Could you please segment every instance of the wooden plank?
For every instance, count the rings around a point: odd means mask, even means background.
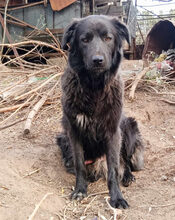
[[[78,0],[58,0],[60,1],[56,0],[50,0],[51,6],[53,11],[59,11],[67,7],[73,3],[77,1]]]

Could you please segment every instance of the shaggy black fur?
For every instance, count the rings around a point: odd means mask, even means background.
[[[63,125],[65,137],[58,137],[58,143],[61,147],[66,167],[75,167],[76,183],[75,189],[72,194],[72,199],[81,199],[87,195],[87,182],[88,174],[85,162],[89,160],[96,161],[105,155],[107,164],[108,172],[107,176],[110,199],[110,204],[114,207],[119,207],[128,208],[128,203],[123,198],[119,186],[120,152],[122,153],[122,159],[124,166],[124,176],[126,180],[122,181],[126,186],[133,178],[131,171],[131,163],[138,140],[136,136],[138,132],[137,124],[134,119],[122,117],[123,95],[123,86],[118,69],[122,56],[122,42],[125,38],[129,43],[129,34],[125,25],[121,23],[115,18],[104,16],[89,16],[78,21],[74,21],[65,31],[63,38],[63,49],[69,50],[69,54],[68,65],[62,77],[62,89]],[[122,151],[120,151],[121,145],[121,129],[124,137],[124,141]]]
[[[122,140],[121,152],[120,165],[120,179],[122,183],[125,187],[129,186],[135,179],[135,178],[131,172],[132,171],[138,171],[142,169],[143,169],[144,163],[144,159],[143,155],[144,151],[144,148],[141,137],[138,127],[137,123],[134,118],[130,117],[127,117],[129,118],[123,116],[122,119],[120,126],[121,130]],[[67,172],[74,174],[75,174],[74,160],[73,155],[72,148],[69,139],[65,133],[60,133],[57,138],[57,143],[61,149],[62,156]],[[107,172],[106,165],[104,168],[103,163],[107,163],[106,162],[105,158],[100,158],[99,160],[97,159],[86,165],[87,173],[87,179],[91,182],[96,181],[101,177],[106,178],[107,176],[106,172]],[[97,160],[99,164],[95,164]]]

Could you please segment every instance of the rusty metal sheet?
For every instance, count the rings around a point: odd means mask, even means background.
[[[78,0],[50,0],[51,6],[53,11],[59,11],[63,9],[68,6],[77,1]]]
[[[10,0],[8,4],[8,6],[15,6],[25,4],[25,0]],[[5,7],[6,3],[6,0],[0,0],[0,7]]]

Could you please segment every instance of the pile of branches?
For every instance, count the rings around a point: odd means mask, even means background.
[[[17,123],[25,120],[24,134],[29,134],[31,129],[32,122],[42,106],[47,105],[58,105],[58,100],[60,100],[61,93],[60,88],[60,77],[63,73],[64,65],[53,65],[48,59],[46,65],[29,62],[24,59],[26,55],[31,54],[35,56],[43,56],[37,49],[38,46],[46,46],[53,49],[57,51],[60,58],[64,63],[67,61],[67,57],[62,50],[61,50],[57,41],[56,42],[57,45],[50,44],[38,41],[25,41],[20,43],[12,44],[5,44],[2,46],[7,46],[10,48],[14,47],[19,49],[20,47],[28,44],[33,45],[33,49],[20,56],[16,57],[12,59],[8,56],[8,61],[5,63],[0,63],[0,76],[6,78],[9,74],[12,75],[12,79],[7,86],[1,79],[0,92],[0,130],[4,129]],[[28,110],[24,117],[18,121],[14,120],[16,115],[25,108],[29,109]],[[16,76],[19,80],[14,80]]]
[[[133,75],[129,75],[128,77],[125,77],[125,90],[129,90],[129,99],[134,101],[135,97],[135,92],[137,88],[140,88],[158,95],[168,95],[173,100],[161,99],[161,100],[174,105],[175,103],[175,94],[174,90],[175,80],[175,69],[171,70],[165,74],[162,74],[158,71],[157,70],[155,66],[155,63],[151,63],[150,65],[144,68],[140,71]],[[173,90],[173,91],[170,90],[174,89]]]

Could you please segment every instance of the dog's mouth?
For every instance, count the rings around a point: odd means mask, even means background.
[[[103,73],[107,70],[103,67],[94,67],[90,69],[91,72],[97,74]]]

